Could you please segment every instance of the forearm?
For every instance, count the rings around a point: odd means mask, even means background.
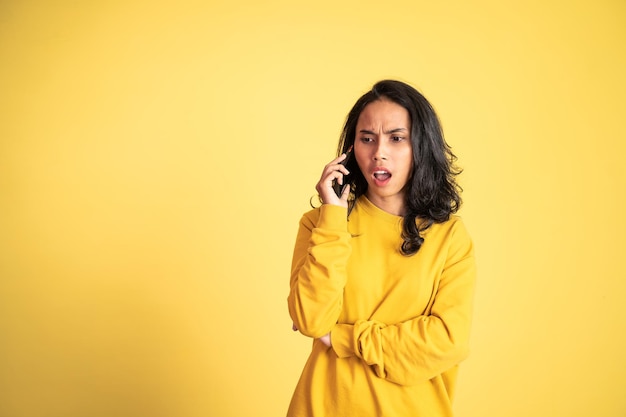
[[[356,356],[372,367],[373,371],[380,377],[401,385],[412,385],[429,380],[464,360],[469,352],[467,338],[451,338],[447,335],[443,325],[432,317],[420,317],[408,322],[389,326],[371,321],[360,321],[353,325],[341,324],[334,326],[331,332],[331,342],[336,355],[341,358]]]
[[[298,279],[298,283],[291,289],[288,299],[289,312],[295,326],[304,335],[316,338],[328,333],[336,323],[340,314],[343,302],[343,294],[342,296],[343,283],[337,279],[330,278],[325,282],[317,280],[310,281],[301,277]]]
[[[305,335],[316,338],[326,335],[337,322],[343,303],[343,291],[346,280],[346,264],[351,251],[350,242],[350,235],[347,231],[346,210],[340,207],[324,205],[320,210],[319,218],[315,219],[302,218],[294,251],[288,306],[291,317],[296,327]]]

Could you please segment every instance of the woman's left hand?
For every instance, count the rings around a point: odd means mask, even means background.
[[[319,340],[327,346],[330,347],[332,347],[330,333],[327,334],[319,338]]]
[[[319,340],[327,346],[330,347],[332,347],[330,332],[325,335],[319,338]],[[294,322],[292,325],[292,330],[294,331],[298,331],[298,329]]]

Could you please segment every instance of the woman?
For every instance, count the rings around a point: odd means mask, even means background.
[[[446,143],[436,114],[426,99],[412,87],[399,81],[380,81],[357,101],[347,117],[338,148],[340,155],[325,166],[317,186],[322,205],[306,213],[301,219],[293,256],[288,305],[295,330],[314,339],[312,350],[293,395],[287,416],[429,416],[451,416],[458,363],[467,357],[475,275],[475,265],[472,242],[460,218],[454,215],[461,203],[454,165],[455,157]],[[343,191],[336,194],[332,186],[348,177]]]

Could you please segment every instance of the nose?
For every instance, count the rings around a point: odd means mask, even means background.
[[[383,142],[385,141],[378,141],[374,154],[374,160],[376,161],[387,160],[387,153],[386,148]]]

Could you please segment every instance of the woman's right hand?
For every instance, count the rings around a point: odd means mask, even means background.
[[[344,175],[348,175],[349,172],[345,166],[340,163],[345,160],[346,154],[344,153],[330,162],[325,166],[320,179],[316,186],[316,189],[321,199],[323,204],[329,204],[341,206],[347,208],[348,206],[348,196],[350,191],[350,187],[348,184],[343,191],[341,197],[338,197],[333,188],[333,181],[337,180],[339,184],[343,184]]]

